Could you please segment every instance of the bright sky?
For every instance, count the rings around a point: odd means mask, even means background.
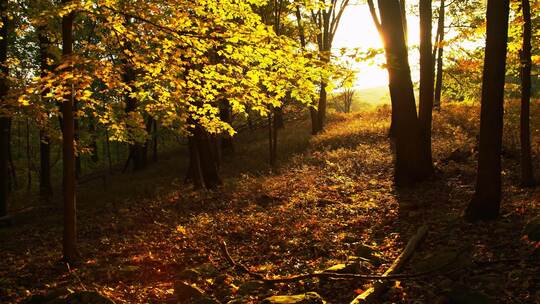
[[[335,36],[333,45],[336,55],[341,48],[359,48],[363,49],[374,48],[382,48],[382,43],[376,28],[371,17],[367,4],[360,5],[350,5],[346,8]],[[386,70],[382,69],[376,65],[370,65],[367,63],[355,63],[354,67],[359,70],[357,76],[356,88],[361,89],[379,87],[388,85],[388,75]],[[408,32],[409,46],[419,45],[419,22],[418,17],[408,14]],[[413,71],[413,80],[417,79],[417,73],[418,57],[417,50],[410,50],[410,64]],[[381,58],[378,62],[383,63],[385,58]]]

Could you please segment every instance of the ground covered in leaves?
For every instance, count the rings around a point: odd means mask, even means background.
[[[506,127],[504,162],[504,196],[500,220],[484,223],[466,223],[461,214],[475,190],[477,107],[452,106],[435,115],[434,150],[437,172],[433,179],[412,189],[393,188],[391,144],[387,137],[389,111],[385,108],[347,115],[332,114],[326,133],[310,138],[307,119],[289,123],[282,132],[280,167],[272,173],[265,166],[265,134],[241,134],[238,139],[236,155],[225,158],[222,170],[225,177],[224,187],[214,191],[194,191],[182,183],[185,167],[185,154],[170,154],[147,171],[130,175],[114,175],[104,191],[99,182],[82,187],[79,192],[79,246],[82,256],[81,263],[71,265],[61,264],[61,203],[46,204],[28,201],[27,205],[35,206],[15,215],[15,227],[0,229],[0,303],[14,303],[26,300],[35,303],[52,292],[96,291],[119,303],[178,303],[182,297],[179,284],[185,282],[219,303],[258,303],[271,295],[293,295],[316,291],[328,303],[349,303],[357,295],[371,286],[372,281],[356,280],[310,279],[296,282],[266,285],[231,265],[225,257],[222,242],[226,242],[231,258],[268,278],[321,271],[331,267],[335,271],[375,274],[383,273],[403,249],[408,240],[421,225],[427,225],[429,230],[426,238],[402,272],[409,274],[429,272],[426,276],[405,278],[394,283],[380,302],[399,303],[540,303],[540,259],[534,245],[523,234],[526,223],[540,214],[540,189],[520,189],[517,145],[513,126]],[[533,130],[535,160],[538,165],[539,130]]]

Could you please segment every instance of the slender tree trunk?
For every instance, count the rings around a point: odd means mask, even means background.
[[[26,151],[27,171],[27,191],[30,191],[32,186],[32,165],[31,158],[30,135],[30,125],[28,117],[26,120]]]
[[[74,88],[72,84],[68,84],[71,90],[64,98],[62,110],[63,122],[63,189],[64,211],[63,255],[64,260],[68,262],[72,262],[78,259],[79,255],[76,245],[77,236],[76,227],[76,187],[75,164],[75,141],[73,103]],[[73,28],[74,12],[70,13],[62,17],[62,51],[64,60],[68,62],[72,60],[73,46]],[[72,0],[62,0],[65,5],[69,4]]]
[[[8,165],[9,152],[8,148],[10,144],[9,139],[10,117],[7,113],[3,114],[1,110],[8,110],[0,108],[0,217],[6,216],[8,211],[8,197],[9,193],[8,180],[9,180]],[[9,72],[6,62],[7,60],[8,37],[9,33],[8,26],[8,0],[0,0],[0,13],[2,24],[0,30],[0,36],[4,38],[0,40],[0,107],[6,104],[4,100],[7,96],[9,88],[6,76]]]
[[[12,148],[12,142],[13,144],[12,137],[12,122],[11,118],[8,122],[8,168],[9,184],[9,188],[10,190],[14,189],[18,189],[18,184],[16,170],[13,159]]]
[[[109,134],[107,129],[105,129],[105,136],[107,153],[107,157],[108,161],[109,170],[111,173],[113,169],[112,162],[112,156],[110,143]]]
[[[234,142],[233,137],[228,134],[223,134],[221,137],[221,149],[225,155],[226,154],[230,155],[234,154]],[[232,124],[232,110],[230,104],[228,100],[224,100],[221,102],[220,113],[220,117],[222,121],[227,123]]]
[[[145,168],[145,149],[143,144],[135,142],[135,143],[129,144],[129,151],[128,160],[125,169],[127,169],[130,162],[133,166],[133,171],[139,171]],[[136,77],[135,72],[126,60],[124,60],[124,68],[123,81],[129,85],[134,82]],[[129,95],[131,94],[126,94],[125,98],[126,100],[126,107],[125,111],[128,113],[136,111],[137,105],[137,100]]]
[[[319,133],[323,131],[325,126],[326,118],[327,96],[326,87],[327,89],[327,84],[325,80],[323,80],[320,87],[320,91],[319,96],[320,96],[319,101],[317,115],[317,124],[316,133]]]
[[[47,201],[50,199],[53,193],[51,181],[50,150],[50,138],[44,127],[40,131],[40,196]],[[49,53],[50,42],[47,35],[45,26],[38,29],[38,35],[40,54],[40,62],[41,76],[44,77],[50,72],[52,68],[48,61],[51,57]],[[46,96],[50,90],[46,90],[42,93],[41,98],[42,102],[49,102]]]
[[[158,124],[156,120],[153,120],[153,127],[152,140],[153,162],[157,162],[158,160]]]
[[[222,184],[222,182],[219,176],[217,155],[215,153],[215,146],[216,142],[213,141],[210,134],[199,125],[196,125],[195,132],[195,139],[200,160],[200,165],[203,177],[205,187],[209,189],[213,189]]]
[[[41,130],[40,133],[40,191],[40,195],[44,200],[49,200],[52,195],[53,191],[52,191],[50,163],[50,146],[49,137],[45,131]]]
[[[272,140],[273,141],[272,148],[272,155],[273,155],[271,164],[273,168],[274,167],[275,167],[277,163],[278,147],[278,139],[279,129],[280,129],[279,125],[283,123],[282,118],[274,113],[273,122],[273,126],[272,124],[273,129]]]
[[[504,90],[508,34],[509,0],[488,0],[487,11],[487,32],[483,76],[481,107],[480,135],[479,154],[476,189],[474,196],[467,208],[465,215],[468,220],[487,220],[497,218],[500,210],[501,194],[501,158],[503,123]]]
[[[384,40],[384,35],[382,27],[378,16],[376,10],[373,0],[369,0],[367,1],[369,8],[370,14],[379,34],[380,37],[383,42]],[[390,127],[388,133],[388,137],[390,138],[394,138],[395,136],[395,109],[394,100],[391,100],[391,109],[392,107],[391,116],[391,120]],[[403,9],[402,14],[404,14],[405,13]],[[400,2],[400,6],[402,5]],[[404,8],[404,6],[401,7]]]
[[[406,0],[400,0],[400,9],[402,17],[403,31],[404,33],[405,45],[408,46],[408,24],[407,19],[406,4]]]
[[[274,134],[276,130],[273,125],[274,125],[274,121],[272,113],[269,113],[268,118],[268,141],[269,147],[268,145],[269,151],[269,163],[272,168],[275,166],[276,161],[276,157],[275,152],[276,150],[274,146],[274,139],[275,135]]]
[[[8,208],[8,194],[9,190],[8,183],[9,179],[8,168],[8,147],[9,117],[0,117],[0,217],[6,216]],[[5,97],[5,89],[4,85],[0,85],[3,88],[0,88],[0,96]]]
[[[82,169],[80,148],[80,130],[78,112],[78,104],[74,97],[73,102],[74,122],[74,126],[75,150],[75,171],[76,179],[80,179],[79,178],[82,174]]]
[[[531,12],[529,0],[522,0],[522,9],[524,22],[523,27],[523,41],[521,55],[521,81],[522,85],[521,92],[521,107],[520,128],[521,150],[521,181],[523,186],[531,186],[535,184],[532,161],[530,134],[530,108],[531,86],[531,71],[532,67],[531,58],[531,51],[532,47],[531,42],[531,34],[532,30],[531,17]]]
[[[195,127],[191,130],[191,134],[188,139],[189,152],[190,158],[190,163],[186,177],[186,182],[189,181],[193,182],[195,188],[205,187],[209,189],[213,189],[222,184],[222,182],[219,176],[219,167],[217,151],[217,143],[207,131],[197,123],[194,123]]]
[[[389,85],[394,114],[395,152],[395,181],[397,186],[408,186],[427,178],[431,172],[429,160],[422,147],[420,123],[417,116],[415,100],[408,58],[408,53],[405,40],[400,4],[398,0],[378,0],[380,16],[389,77]]]
[[[432,0],[420,0],[420,67],[420,84],[419,119],[421,127],[422,137],[422,147],[424,150],[424,154],[429,164],[430,170],[432,170],[432,143],[431,139],[432,121],[432,114],[434,94],[434,68],[432,52]]]
[[[200,188],[204,187],[204,181],[200,161],[199,153],[196,141],[193,134],[188,137],[189,160],[190,158],[188,170],[186,177],[185,182],[189,182],[191,181],[196,189],[200,189]]]
[[[437,69],[434,98],[434,109],[440,109],[441,105],[442,84],[443,80],[443,62],[444,44],[445,28],[444,30],[445,22],[445,0],[441,0],[440,3],[437,36],[438,36],[436,49],[437,53]]]
[[[297,22],[297,26],[299,31],[299,37],[302,50],[305,50],[306,45],[306,41],[304,27],[302,20],[301,12],[300,7],[298,4],[296,7],[295,13]],[[317,124],[318,126],[317,117],[317,111],[315,108],[311,107],[309,109],[310,113],[312,132],[311,130],[312,135],[318,134],[317,133]]]
[[[90,145],[91,151],[91,158],[92,162],[97,163],[99,162],[99,155],[98,144],[97,139],[98,141],[98,135],[95,123],[92,118],[90,118],[89,123],[89,127],[88,127],[91,134],[91,141]]]

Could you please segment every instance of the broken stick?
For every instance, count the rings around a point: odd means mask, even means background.
[[[412,256],[414,252],[419,245],[425,237],[428,228],[424,225],[419,228],[414,236],[410,239],[405,248],[395,261],[392,264],[384,273],[382,276],[391,277],[403,267],[408,261]],[[372,303],[390,287],[390,281],[384,280],[385,281],[380,280],[372,284],[374,285],[361,294],[356,297],[350,304]]]

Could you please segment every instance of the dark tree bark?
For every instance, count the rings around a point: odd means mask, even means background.
[[[503,119],[504,90],[508,34],[509,0],[488,0],[487,11],[487,35],[485,53],[483,76],[481,107],[480,136],[479,153],[476,188],[474,196],[466,209],[465,216],[468,220],[487,220],[497,218],[500,210],[501,194],[501,159]]]
[[[129,152],[128,159],[125,166],[124,171],[128,168],[130,162],[134,171],[140,171],[146,167],[146,144],[136,142],[129,145]],[[135,71],[133,69],[129,64],[127,60],[123,60],[124,64],[124,72],[122,76],[125,84],[129,85],[135,81],[136,77]],[[125,95],[126,105],[125,112],[128,113],[136,111],[137,107],[137,100],[128,94]]]
[[[152,142],[152,148],[153,156],[152,158],[153,162],[157,162],[158,160],[158,138],[159,140],[158,133],[158,124],[156,120],[154,119],[153,118],[153,123]]]
[[[26,120],[26,154],[27,176],[27,191],[30,191],[32,186],[32,163],[31,158],[30,135],[30,123],[28,117]]]
[[[105,140],[107,152],[107,157],[109,170],[111,173],[113,169],[112,162],[112,156],[110,143],[109,134],[107,129],[105,129]]]
[[[73,86],[72,84],[68,84],[70,87],[70,92],[64,96],[62,109],[63,149],[63,190],[64,212],[63,254],[64,260],[68,262],[73,262],[79,258],[79,254],[76,245],[77,241],[76,218],[76,187],[75,164],[75,144]],[[63,60],[68,62],[72,60],[73,48],[73,30],[74,12],[70,13],[62,17],[62,46]],[[63,0],[62,3],[68,5],[72,0]]]
[[[220,119],[224,122],[232,124],[232,110],[230,104],[228,100],[223,100],[220,105]],[[225,154],[231,155],[234,154],[234,142],[233,137],[228,134],[223,134],[221,137],[221,150]]]
[[[185,182],[192,182],[193,186],[197,189],[204,188],[204,181],[200,161],[199,153],[196,141],[193,134],[188,137],[189,161],[189,165],[185,180]]]
[[[382,27],[378,16],[376,10],[373,0],[367,0],[368,5],[371,17],[376,27],[380,37],[383,42],[384,40],[384,36]],[[391,100],[391,109],[392,107],[391,116],[391,121],[389,130],[388,135],[388,137],[393,138],[394,138],[395,132],[395,113],[394,108],[395,110],[394,100]]]
[[[195,123],[195,127],[190,131],[192,133],[188,139],[190,158],[190,163],[186,180],[187,181],[192,181],[195,187],[205,187],[212,190],[222,184],[219,174],[219,162],[217,152],[217,141],[201,126],[197,123]]]
[[[434,93],[434,68],[432,52],[432,0],[420,0],[419,6],[420,14],[420,83],[419,118],[422,135],[422,147],[424,150],[424,154],[430,167],[432,167],[432,143],[431,139],[432,123],[432,116]]]
[[[46,200],[50,199],[53,193],[52,188],[51,180],[50,149],[50,139],[46,131],[41,130],[40,133],[40,195],[41,197]]]
[[[275,127],[275,122],[276,124],[275,117],[271,114],[273,113],[269,113],[268,120],[268,130],[269,152],[269,163],[272,168],[274,168],[276,164],[277,158],[277,137],[278,128]]]
[[[400,0],[400,7],[402,18],[403,29],[405,41],[405,45],[408,46],[408,24],[406,16],[407,16],[406,7],[406,1],[404,0]]]
[[[9,178],[8,169],[8,163],[9,153],[8,149],[9,145],[9,136],[10,118],[7,113],[2,113],[4,109],[0,108],[0,217],[6,216],[8,211],[8,182]],[[0,0],[0,11],[2,23],[0,30],[0,35],[3,39],[0,40],[0,69],[1,73],[0,78],[0,100],[1,104],[5,104],[4,100],[7,96],[9,90],[7,80],[4,75],[8,75],[8,68],[5,64],[7,60],[8,36],[8,0]]]
[[[407,49],[403,27],[402,16],[399,0],[378,0],[382,32],[389,76],[389,85],[391,98],[393,102],[395,142],[395,181],[397,186],[408,186],[427,178],[431,172],[431,166],[422,146],[420,125],[417,115]]]
[[[91,141],[90,145],[91,151],[91,158],[92,162],[97,163],[99,162],[99,158],[98,141],[97,143],[98,136],[96,127],[95,122],[91,119],[90,118],[89,125],[89,130],[91,133]]]
[[[80,145],[79,147],[80,141],[80,131],[79,118],[77,114],[78,110],[78,105],[77,100],[73,99],[74,124],[74,136],[76,145],[75,160],[75,173],[76,179],[79,179],[82,174],[82,166],[80,154]]]
[[[40,129],[40,180],[40,195],[44,200],[49,200],[53,194],[51,180],[50,150],[50,138],[45,129]],[[39,27],[38,32],[41,76],[44,77],[52,70],[52,66],[47,62],[52,58],[49,52],[49,48],[51,44],[47,36],[46,29],[45,27]],[[43,91],[41,96],[42,102],[48,102],[46,95],[50,92],[48,90]]]
[[[522,0],[522,9],[524,22],[523,27],[523,38],[521,54],[521,81],[522,85],[521,92],[521,112],[520,121],[521,161],[521,182],[523,186],[533,186],[535,182],[533,171],[530,135],[530,109],[531,87],[531,71],[532,67],[531,58],[531,48],[532,50],[531,39],[532,26],[531,21],[531,10],[529,0]]]
[[[8,173],[9,187],[8,187],[10,191],[18,189],[18,183],[16,170],[13,159],[12,148],[12,128],[13,124],[11,118],[8,122],[8,140],[7,142],[9,143],[8,148]]]
[[[440,3],[437,34],[438,39],[436,41],[437,45],[435,49],[436,50],[437,62],[436,61],[437,66],[436,70],[437,72],[436,77],[434,99],[434,109],[440,109],[441,105],[442,84],[443,78],[443,56],[444,50],[445,28],[444,30],[445,22],[445,0],[441,0]]]

